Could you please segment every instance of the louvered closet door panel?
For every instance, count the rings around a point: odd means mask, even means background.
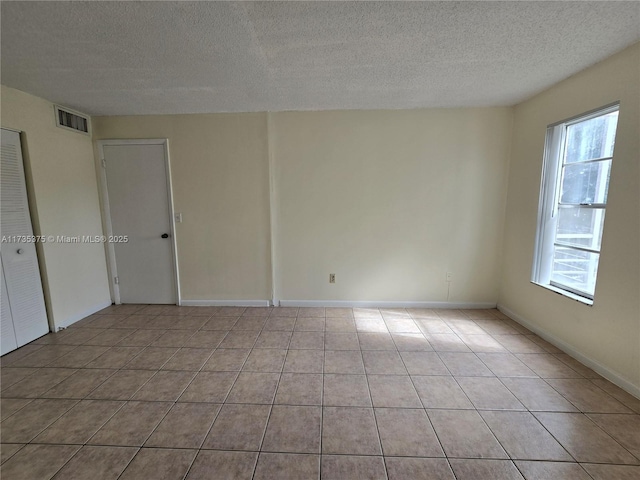
[[[4,268],[1,263],[1,257],[0,260],[0,276],[1,290],[0,307],[1,311],[0,318],[0,356],[17,348],[17,344],[14,327],[8,300],[8,295],[5,282],[4,273]]]
[[[26,187],[19,138],[19,134],[10,131],[2,130],[2,138],[0,150],[1,159],[1,181],[0,202],[1,227],[3,236],[32,235],[32,227],[28,208]]]
[[[22,156],[20,145],[20,138],[18,133],[2,129],[1,135],[0,204],[1,235],[4,241],[0,249],[10,309],[17,342],[17,346],[21,346],[47,333],[49,329],[46,314],[35,243],[19,241],[10,237],[19,236],[32,236],[33,232],[29,212]]]

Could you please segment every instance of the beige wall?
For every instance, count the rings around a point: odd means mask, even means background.
[[[496,304],[499,284],[500,248],[511,121],[510,108],[437,110],[276,113],[153,116],[135,117],[94,117],[94,140],[113,138],[169,138],[175,210],[183,213],[184,223],[176,225],[182,295],[185,300],[262,300],[271,298],[271,267],[270,214],[274,218],[276,299],[287,301],[447,302]],[[273,180],[273,212],[270,208],[269,186],[270,174]],[[455,275],[449,292],[445,278],[447,270]],[[337,273],[337,284],[328,284],[328,273]]]
[[[21,131],[34,231],[43,235],[102,235],[102,229],[91,137],[56,127],[53,106],[50,102],[2,85],[1,94],[1,126]],[[101,244],[70,244],[44,243],[38,249],[49,316],[55,327],[66,326],[108,305],[110,301],[104,250]]]
[[[500,300],[501,305],[586,359],[595,362],[602,372],[608,371],[622,384],[640,394],[640,191],[639,187],[640,83],[640,43],[564,81],[515,108],[514,131],[505,227],[503,270]],[[617,101],[621,101],[619,119],[594,305],[590,307],[530,283],[545,135],[547,125]]]
[[[176,224],[176,231],[182,300],[267,300],[271,298],[270,233],[269,222],[269,187],[266,113],[248,113],[242,114],[181,115],[129,117],[93,117],[94,139],[169,138],[169,144],[175,213],[183,213],[183,223]]]
[[[270,131],[276,211],[275,219],[276,297],[285,301],[440,302],[495,304],[498,294],[506,180],[512,116],[509,108],[388,111],[341,111],[282,113],[271,114]],[[454,273],[449,292],[446,280],[446,272]],[[329,273],[336,273],[336,284],[328,284]]]

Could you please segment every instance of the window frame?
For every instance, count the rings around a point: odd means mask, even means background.
[[[543,287],[588,305],[593,305],[595,293],[591,294],[551,280],[553,269],[554,248],[557,244],[557,237],[556,233],[558,218],[558,212],[560,208],[599,208],[603,210],[606,221],[606,213],[607,203],[575,204],[560,207],[563,169],[565,165],[565,158],[566,136],[568,127],[588,120],[609,114],[620,110],[620,103],[616,102],[549,125],[546,130],[537,221],[531,282],[536,285]],[[601,254],[602,246],[597,251],[591,248],[572,246],[567,245],[568,248]],[[584,163],[592,163],[609,159],[611,163],[609,174],[613,163],[614,151],[610,157],[602,157],[598,159],[590,159]],[[604,232],[604,221],[602,228]]]

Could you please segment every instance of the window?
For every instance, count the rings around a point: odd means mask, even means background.
[[[614,105],[547,128],[538,219],[536,246],[532,277],[533,282],[589,304],[593,303],[606,209],[610,174],[613,156],[619,106]]]

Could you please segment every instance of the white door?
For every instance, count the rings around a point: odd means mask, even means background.
[[[106,185],[106,193],[108,233],[112,237],[109,246],[112,255],[111,264],[114,276],[112,280],[117,302],[124,303],[157,304],[177,304],[176,277],[175,273],[172,213],[166,143],[157,144],[137,144],[129,142],[118,144],[114,141],[101,142],[104,178]]]
[[[0,279],[1,287],[1,292],[0,307],[1,311],[0,316],[0,354],[4,354],[17,348],[17,341],[10,308],[8,301],[8,295],[4,273],[4,269],[1,263],[1,257],[0,259],[0,265],[1,275]]]
[[[35,244],[32,240],[33,232],[28,204],[23,162],[19,133],[13,131],[2,129],[1,134],[0,165],[0,227],[2,238],[0,250],[3,277],[1,318],[2,336],[12,333],[8,324],[12,324],[15,342],[3,339],[1,343],[2,353],[23,345],[49,332],[41,280]]]

